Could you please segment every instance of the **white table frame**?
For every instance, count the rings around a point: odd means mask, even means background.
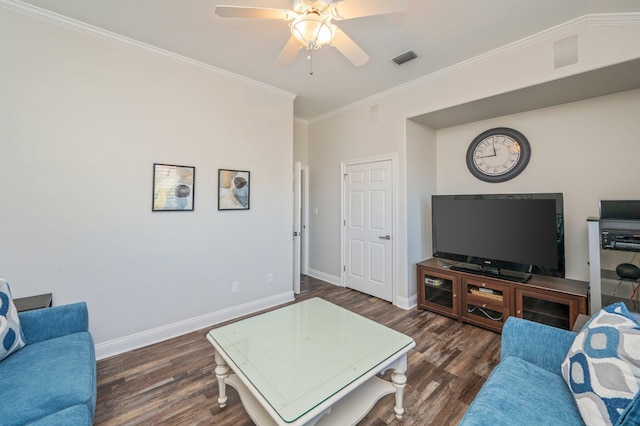
[[[407,352],[416,346],[414,342],[373,367],[366,373],[309,411],[294,422],[285,422],[212,337],[206,336],[215,349],[216,375],[219,388],[218,404],[223,409],[227,404],[226,385],[232,386],[238,393],[244,407],[251,418],[257,426],[308,426],[353,425],[359,422],[371,410],[378,400],[384,396],[395,392],[395,416],[401,420],[404,413],[403,403],[404,391],[406,384]],[[390,382],[378,376],[393,368]]]

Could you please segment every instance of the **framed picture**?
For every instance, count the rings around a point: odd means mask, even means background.
[[[250,197],[250,172],[246,171],[219,169],[218,172],[219,187],[218,202],[218,210],[248,210]]]
[[[194,211],[194,205],[195,167],[153,163],[153,198],[152,211]]]

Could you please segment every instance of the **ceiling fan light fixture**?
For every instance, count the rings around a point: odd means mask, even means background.
[[[290,26],[293,37],[297,39],[306,49],[317,48],[329,43],[333,40],[335,33],[335,26],[330,21],[331,17],[324,17],[314,10],[299,17],[292,22]]]

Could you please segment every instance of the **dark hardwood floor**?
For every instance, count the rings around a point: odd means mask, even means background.
[[[411,336],[416,341],[416,347],[409,353],[404,405],[405,413],[403,420],[396,420],[393,412],[394,396],[388,395],[381,399],[359,425],[456,425],[499,359],[500,335],[471,325],[463,325],[454,320],[426,311],[413,310],[405,311],[386,302],[352,290],[345,289],[303,276],[302,293],[296,298],[296,302],[314,297],[320,297]],[[213,347],[206,339],[207,328],[180,337],[99,361],[97,365],[98,392],[94,425],[196,425],[249,426],[254,424],[244,410],[235,389],[228,388],[228,404],[223,410],[218,407]]]

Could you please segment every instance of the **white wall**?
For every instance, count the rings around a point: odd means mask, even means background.
[[[305,120],[295,119],[293,127],[293,152],[294,162],[299,162],[303,165],[308,165],[308,122]]]
[[[406,121],[407,133],[406,137],[407,149],[406,161],[407,169],[407,196],[407,257],[408,263],[407,278],[409,282],[416,282],[417,275],[416,263],[431,257],[432,250],[431,229],[431,195],[437,194],[437,134],[435,130],[411,121]],[[406,297],[413,297],[416,293],[408,293]],[[408,306],[414,305],[418,301],[411,301]]]
[[[437,134],[438,194],[465,193],[499,193],[560,192],[564,194],[565,229],[567,277],[588,281],[588,258],[587,217],[598,216],[598,200],[603,199],[640,199],[640,191],[635,183],[637,174],[637,160],[640,156],[640,144],[637,136],[640,132],[640,89],[498,118],[440,130]],[[483,131],[495,127],[511,127],[523,133],[529,141],[532,149],[531,161],[524,172],[512,180],[498,184],[485,183],[475,178],[468,172],[465,161],[466,151],[471,141]]]
[[[310,202],[310,267],[318,277],[340,284],[341,257],[340,244],[341,210],[340,187],[342,179],[341,168],[341,161],[367,158],[387,154],[398,154],[403,158],[404,152],[403,145],[398,143],[398,138],[393,136],[395,131],[403,133],[404,122],[395,123],[390,129],[383,119],[373,121],[368,108],[348,110],[325,121],[310,124],[309,128]],[[402,205],[405,203],[403,182],[400,193],[396,195]],[[404,219],[400,217],[399,228],[405,228]],[[380,116],[384,117],[386,112],[380,108]],[[398,179],[405,181],[402,175]],[[404,239],[401,245],[404,250]]]
[[[410,298],[416,295],[416,285],[410,276],[416,243],[407,235],[421,230],[412,228],[416,213],[408,192],[407,181],[417,167],[428,167],[431,160],[426,157],[422,166],[413,158],[409,161],[410,151],[415,149],[415,141],[408,140],[407,122],[408,118],[592,70],[640,57],[640,24],[637,15],[595,17],[575,21],[470,60],[377,96],[359,102],[311,121],[309,127],[309,150],[310,166],[314,173],[311,180],[311,207],[319,209],[318,215],[312,215],[312,245],[310,251],[311,267],[331,275],[340,275],[340,187],[339,166],[341,161],[374,155],[397,154],[399,159],[399,228],[405,234],[396,235],[400,248],[396,258],[400,272],[397,283],[397,294]],[[577,179],[568,175],[565,194],[572,222],[578,217],[580,222],[567,225],[567,261],[570,278],[586,278],[586,217],[593,213],[591,206],[574,201],[590,190]],[[455,158],[457,173],[442,170],[451,166],[445,159],[448,148],[440,135],[447,132],[437,132],[438,170],[437,191],[469,192],[469,184],[475,185],[465,167],[464,155]],[[558,69],[553,69],[553,42],[577,34],[579,42],[579,63]],[[583,139],[575,138],[564,143],[571,144],[570,152],[579,151],[578,158],[587,157],[593,162],[603,159],[602,150],[584,148]],[[533,181],[521,186],[522,179],[511,183],[493,187],[495,192],[542,190],[543,185],[537,186]],[[542,157],[543,152],[537,150],[530,166],[570,160],[562,157],[558,160]],[[626,186],[628,178],[609,176],[605,185],[612,188]],[[610,128],[608,123],[596,116],[589,119],[589,127],[600,125],[599,130],[603,132]],[[372,105],[377,105],[381,112],[379,121],[369,121]],[[471,142],[466,133],[464,139],[457,141],[457,150]],[[420,253],[425,253],[425,245],[430,236],[421,242]],[[484,123],[470,125],[475,130],[484,129]],[[526,134],[528,128],[521,122],[518,128]],[[556,126],[566,126],[554,120],[549,132]],[[425,143],[430,144],[431,137],[425,135]],[[534,127],[541,128],[545,123],[540,121]],[[556,155],[548,149],[544,155]],[[635,140],[620,141],[631,145]],[[539,120],[535,114],[527,117]],[[496,123],[506,124],[501,118]],[[571,125],[577,126],[577,117]],[[563,136],[570,131],[562,129]]]
[[[55,305],[84,300],[89,305],[91,330],[99,346],[125,339],[122,349],[166,336],[168,328],[178,333],[272,303],[279,303],[292,298],[291,191],[293,148],[293,97],[237,78],[120,45],[0,8],[0,178],[3,202],[0,211],[0,274],[10,282],[16,297],[52,292]],[[195,212],[152,212],[152,166],[154,162],[196,166]],[[217,171],[220,167],[251,171],[250,211],[217,211]],[[231,282],[240,282],[240,292],[231,294]],[[266,285],[266,274],[274,274],[274,284]]]

